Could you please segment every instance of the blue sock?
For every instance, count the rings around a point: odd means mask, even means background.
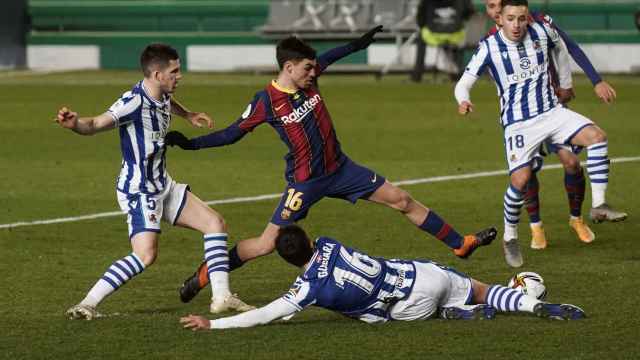
[[[418,227],[427,232],[447,244],[450,248],[457,249],[461,247],[463,238],[460,234],[441,218],[432,210],[430,210],[424,222]]]

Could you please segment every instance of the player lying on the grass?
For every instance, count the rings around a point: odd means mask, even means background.
[[[252,259],[271,253],[275,247],[275,239],[280,227],[304,219],[312,206],[325,197],[341,198],[354,203],[360,198],[388,206],[401,212],[416,226],[439,239],[452,249],[456,256],[467,258],[485,240],[480,236],[472,235],[462,236],[434,212],[415,200],[405,191],[391,184],[381,175],[352,161],[341,149],[327,106],[316,85],[316,80],[330,64],[350,54],[368,47],[374,40],[374,35],[383,29],[379,25],[360,38],[346,45],[332,49],[316,57],[316,51],[301,40],[293,36],[282,40],[277,44],[276,55],[280,71],[277,77],[263,90],[257,93],[240,118],[227,128],[198,138],[188,139],[178,131],[167,134],[167,140],[170,145],[175,144],[184,149],[195,150],[232,144],[238,141],[259,125],[266,123],[273,127],[288,148],[285,177],[288,183],[279,204],[266,228],[260,237],[241,241],[229,252],[229,265],[231,271]],[[180,291],[181,299],[185,302],[190,301],[208,281],[203,275],[206,271],[206,265],[202,264],[198,271],[186,281]]]
[[[563,144],[551,144],[548,140],[545,144],[548,152],[556,154],[563,166],[565,171],[564,183],[569,203],[570,217],[569,224],[582,242],[589,243],[595,239],[595,235],[584,222],[581,215],[585,191],[585,179],[578,155],[583,148],[578,146],[571,146]],[[546,22],[557,31],[563,43],[562,50],[566,47],[566,51],[583,70],[593,84],[596,95],[606,103],[612,103],[616,96],[616,91],[607,82],[603,80],[581,48],[547,15],[541,12],[531,11],[528,22]],[[547,245],[547,240],[540,215],[539,184],[536,173],[542,164],[542,156],[538,165],[534,166],[531,178],[526,188],[525,197],[525,205],[531,221],[530,225],[532,233],[531,248],[536,249],[544,249]],[[592,187],[592,205],[590,216],[593,222],[610,221],[623,221],[628,214],[612,209],[606,202],[606,184],[594,183]],[[568,63],[562,64],[567,66],[557,67],[551,60],[549,70],[550,80],[559,101],[565,106],[575,95],[573,91],[571,79],[571,69]],[[485,0],[485,9],[488,16],[497,23],[489,31],[488,36],[495,34],[501,27],[500,22],[501,0]]]
[[[505,228],[503,244],[506,262],[513,267],[521,266],[523,261],[517,240],[518,236],[517,227],[527,185],[531,177],[533,163],[543,142],[548,140],[555,144],[587,146],[587,166],[591,184],[600,184],[600,188],[605,188],[608,181],[609,167],[606,134],[589,119],[560,105],[552,87],[548,70],[551,56],[559,67],[559,49],[563,44],[556,30],[544,21],[529,22],[528,4],[526,0],[503,0],[500,18],[502,27],[497,33],[484,39],[468,65],[464,74],[456,86],[455,95],[459,105],[458,112],[464,115],[473,110],[473,105],[470,101],[469,92],[479,76],[488,68],[498,89],[501,107],[501,121],[504,131],[504,141],[510,176],[510,184],[504,196],[504,218]]]
[[[248,327],[265,324],[278,319],[289,318],[306,307],[313,305],[338,312],[346,316],[371,323],[399,320],[408,321],[429,319],[438,316],[445,319],[492,319],[497,312],[524,312],[547,318],[572,320],[585,318],[584,312],[574,305],[545,303],[517,290],[498,285],[487,285],[455,270],[427,260],[410,260],[375,258],[348,247],[331,238],[321,237],[312,242],[304,231],[296,225],[289,225],[279,230],[275,245],[280,256],[289,263],[302,269],[302,274],[298,276],[288,293],[265,306],[239,315],[212,320],[199,316],[190,315],[179,320],[185,327],[197,330]],[[491,241],[497,235],[496,228],[484,230]]]
[[[143,50],[140,61],[145,78],[125,93],[105,113],[92,117],[79,118],[77,113],[65,107],[58,111],[56,121],[63,127],[82,135],[92,135],[98,132],[118,128],[122,153],[122,167],[116,185],[116,194],[121,209],[128,214],[127,220],[132,253],[114,262],[92,288],[81,302],[68,310],[67,315],[75,319],[91,319],[98,316],[96,306],[108,296],[154,263],[157,255],[161,220],[181,227],[193,229],[202,233],[204,238],[204,251],[209,267],[208,277],[213,285],[212,312],[220,312],[230,309],[245,311],[253,309],[230,292],[228,280],[227,234],[224,219],[191,192],[186,184],[176,183],[166,171],[166,150],[164,137],[170,124],[172,113],[185,118],[194,126],[199,127],[205,122],[210,128],[213,122],[206,114],[189,111],[171,98],[181,78],[179,54],[172,47],[162,44],[150,44]]]

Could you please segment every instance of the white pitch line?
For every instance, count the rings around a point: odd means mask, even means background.
[[[60,223],[71,222],[124,215],[122,211],[114,211],[78,216],[52,219],[29,221],[24,221],[6,224],[0,224],[0,229]],[[506,170],[498,170],[494,171],[480,172],[455,175],[432,177],[398,181],[392,183],[397,186],[441,182],[455,180],[471,179],[476,178],[505,175],[509,172]],[[244,197],[240,197],[207,201],[206,204],[211,205],[252,202],[273,199],[280,197],[281,193]],[[612,163],[619,163],[640,161],[640,156],[635,157],[623,157],[610,159]],[[561,168],[561,164],[545,165],[540,171]]]

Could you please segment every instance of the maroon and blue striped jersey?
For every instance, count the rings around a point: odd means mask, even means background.
[[[227,145],[234,143],[263,123],[268,123],[277,133],[288,148],[288,154],[284,157],[287,163],[285,177],[289,183],[299,183],[314,178],[334,173],[347,158],[341,150],[330,115],[324,100],[317,86],[313,85],[308,88],[295,91],[281,87],[273,80],[265,89],[257,93],[238,120],[225,129],[190,140],[198,148],[203,148]],[[349,45],[330,50],[317,58],[316,76],[320,75],[331,63],[353,52],[353,48]]]

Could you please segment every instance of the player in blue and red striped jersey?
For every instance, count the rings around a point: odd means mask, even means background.
[[[595,235],[583,221],[581,215],[581,209],[585,191],[585,178],[578,155],[582,148],[559,144],[551,144],[547,142],[546,147],[548,152],[556,154],[563,166],[565,171],[564,181],[569,203],[570,213],[569,225],[573,228],[580,240],[586,243],[590,243],[595,239]],[[601,77],[588,58],[576,42],[572,39],[554,22],[550,16],[538,11],[531,11],[529,15],[530,24],[536,21],[547,23],[555,29],[566,46],[568,53],[586,74],[594,86],[595,94],[606,103],[611,103],[616,97],[615,90],[605,81]],[[531,221],[530,225],[532,233],[531,248],[536,249],[543,249],[547,247],[547,241],[540,216],[539,189],[539,183],[534,171],[528,185],[525,197],[525,204]],[[620,221],[626,218],[626,213],[613,210],[605,202],[605,192],[602,188],[606,183],[592,185],[592,208],[590,215],[594,222],[609,221]],[[565,105],[575,96],[570,81],[570,69],[568,74],[559,74],[560,70],[552,61],[549,68],[551,76],[551,82],[559,101]],[[495,34],[501,27],[500,22],[501,0],[485,0],[485,6],[486,14],[495,21],[495,25],[487,32],[489,36]],[[569,85],[561,84],[560,75],[565,75],[569,80]]]
[[[316,79],[328,66],[339,59],[369,46],[374,40],[375,33],[381,31],[382,26],[378,26],[360,38],[344,46],[335,48],[317,57],[315,50],[296,37],[289,37],[280,41],[277,47],[277,61],[281,70],[278,77],[257,94],[237,121],[225,129],[193,139],[188,139],[178,132],[167,133],[168,142],[190,150],[221,146],[235,143],[260,124],[267,123],[276,131],[289,150],[285,158],[287,165],[285,177],[288,183],[279,204],[266,228],[260,237],[241,241],[230,251],[230,269],[235,269],[247,261],[271,253],[274,249],[276,236],[281,227],[305,218],[311,206],[325,197],[341,198],[355,203],[359,198],[382,204],[400,211],[415,225],[444,242],[458,257],[467,258],[478,246],[488,244],[484,236],[474,235],[462,236],[434,212],[415,200],[405,191],[386,181],[384,177],[352,161],[342,151],[324,100],[316,85]],[[199,270],[190,278],[186,280],[180,291],[183,302],[189,302],[207,282],[206,265],[202,264]]]

